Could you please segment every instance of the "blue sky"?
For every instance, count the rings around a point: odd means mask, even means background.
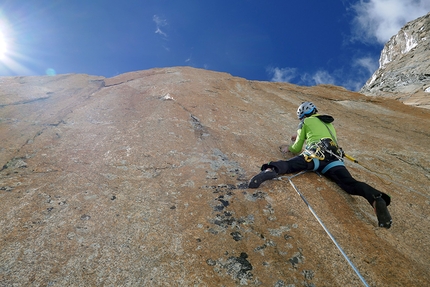
[[[189,66],[224,72],[251,80],[288,82],[301,85],[333,84],[345,87],[350,90],[358,90],[379,66],[378,60],[384,44],[407,22],[424,15],[430,11],[430,0],[368,0],[364,1],[278,0],[265,1],[257,0],[75,0],[3,0],[0,4],[0,76],[18,76],[81,73],[109,77],[128,72],[160,67]]]

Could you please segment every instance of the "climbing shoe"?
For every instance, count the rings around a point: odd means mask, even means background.
[[[256,175],[250,180],[249,184],[249,188],[258,188],[262,182],[266,181],[267,180],[275,178],[277,175],[277,173],[275,171],[265,170]]]
[[[379,227],[390,228],[392,223],[392,219],[387,207],[385,200],[380,196],[382,195],[379,195],[375,197],[375,199],[373,205],[377,216],[378,222]]]

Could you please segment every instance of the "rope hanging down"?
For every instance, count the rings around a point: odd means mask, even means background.
[[[290,184],[293,188],[299,195],[308,207],[311,212],[320,224],[324,230],[333,242],[344,257],[348,263],[352,268],[364,285],[364,286],[369,287],[369,286],[363,277],[358,270],[351,261],[341,247],[337,242],[333,236],[326,227],[310,205],[307,201],[303,195],[297,188],[292,181],[292,177],[293,178],[302,174],[306,173],[306,171],[303,171],[299,173],[291,176],[282,176],[277,179],[282,181],[284,177],[288,179]]]

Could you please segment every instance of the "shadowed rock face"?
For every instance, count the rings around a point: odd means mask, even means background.
[[[379,61],[380,67],[366,83],[360,91],[367,95],[380,96],[398,99],[405,104],[430,109],[430,12],[428,14],[408,23],[395,35],[386,43],[383,50]]]
[[[372,208],[364,199],[350,196],[326,179],[312,172],[297,176],[293,181],[370,286],[425,286],[430,280],[430,233],[429,156],[428,152],[430,111],[404,105],[396,100],[368,97],[333,86],[301,87],[289,84],[249,81],[226,74],[190,68],[177,67],[127,73],[110,79],[84,75],[60,75],[52,77],[26,77],[0,78],[0,167],[0,286],[175,286],[361,286],[361,282],[301,199],[286,181],[268,181],[256,189],[246,189],[248,179],[258,171],[262,163],[283,158],[277,146],[286,142],[297,127],[296,108],[304,100],[314,101],[321,113],[334,116],[341,147],[362,164],[346,162],[347,167],[357,179],[367,182],[392,196],[391,212],[394,223],[390,230],[378,228]]]

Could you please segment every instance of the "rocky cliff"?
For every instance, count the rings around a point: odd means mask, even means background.
[[[380,67],[367,82],[359,92],[369,95],[372,95],[395,98],[409,105],[413,105],[425,108],[430,108],[430,13],[426,15],[408,23],[395,35],[388,41],[381,52],[381,56],[379,61]]]
[[[367,182],[392,196],[390,208],[394,223],[390,230],[378,228],[372,208],[364,199],[350,196],[325,178],[310,172],[291,179],[360,273],[370,286],[424,286],[430,282],[430,228],[429,155],[428,150],[430,111],[405,105],[395,100],[369,97],[334,86],[301,87],[289,84],[249,81],[226,74],[190,68],[177,67],[128,73],[111,78],[82,75],[64,75],[37,77],[0,77],[0,286],[339,286],[363,286],[362,282],[299,196],[284,179],[267,182],[257,189],[246,189],[247,182],[265,162],[282,158],[277,146],[286,142],[297,127],[296,108],[303,101],[313,101],[321,112],[334,116],[340,143],[346,152],[357,159],[359,163],[346,162],[347,167],[357,179]]]

